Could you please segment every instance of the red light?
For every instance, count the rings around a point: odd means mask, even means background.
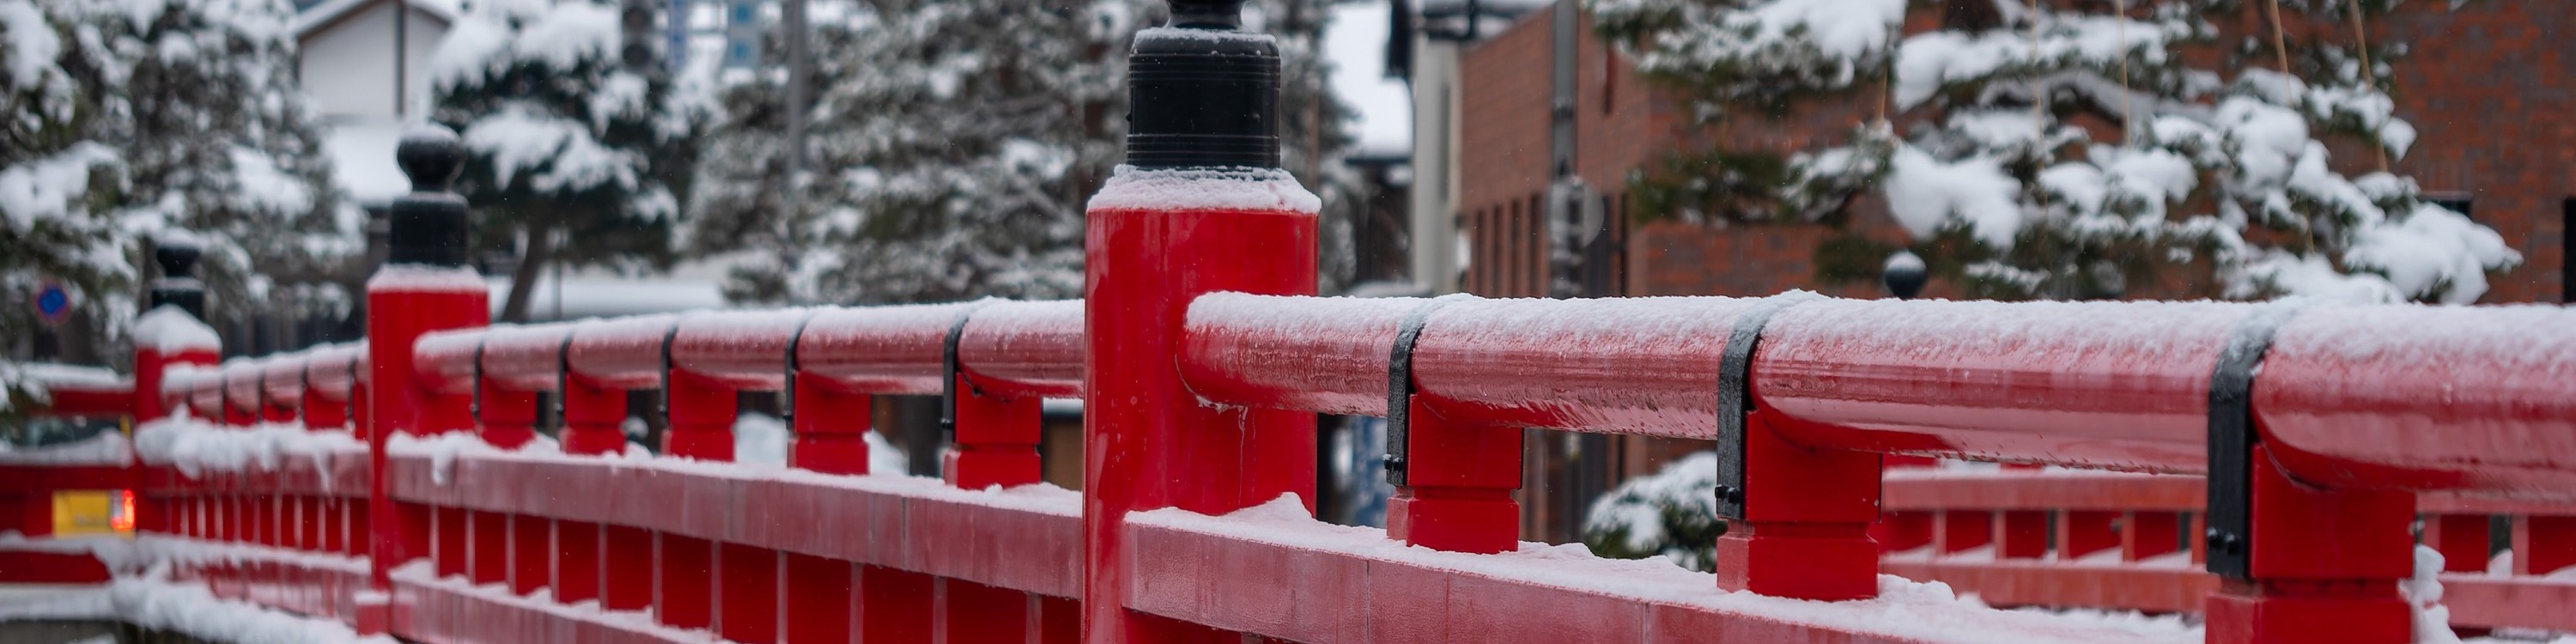
[[[122,532],[129,532],[135,529],[135,502],[133,492],[129,490],[120,490],[118,499],[109,519],[110,527],[114,530]]]

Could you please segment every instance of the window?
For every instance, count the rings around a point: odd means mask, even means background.
[[[2426,197],[2425,201],[2448,209],[2457,212],[2474,221],[2475,217],[2472,210],[2473,204],[2473,199],[2465,195],[2458,195],[2454,196],[2436,196]]]
[[[758,5],[750,2],[735,2],[730,5],[729,10],[730,16],[728,20],[731,25],[748,25],[753,24],[757,14]]]

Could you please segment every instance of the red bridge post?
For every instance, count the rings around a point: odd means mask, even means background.
[[[391,570],[426,554],[432,522],[426,507],[395,503],[389,488],[387,446],[394,435],[429,435],[473,426],[471,395],[436,394],[414,374],[413,345],[420,336],[431,331],[489,325],[488,293],[482,280],[466,263],[469,248],[466,203],[446,187],[462,168],[466,153],[455,133],[432,125],[406,132],[397,150],[397,161],[412,181],[415,191],[396,200],[391,211],[387,264],[370,279],[367,289],[370,384],[365,408],[372,466],[370,477],[370,598],[357,605],[356,624],[361,633],[400,632],[409,616],[392,597]],[[438,517],[452,523],[463,517]]]
[[[731,428],[739,412],[735,391],[710,378],[674,367],[665,372],[664,407],[667,424],[663,449],[665,456],[731,463],[735,457]],[[715,544],[709,540],[663,532],[658,535],[660,558],[656,565],[660,589],[655,602],[656,619],[664,625],[682,629],[707,628],[714,625],[714,589],[718,563]]]
[[[155,280],[148,295],[149,310],[136,320],[132,412],[137,425],[169,417],[173,411],[163,391],[168,371],[176,365],[211,366],[219,361],[219,339],[201,322],[205,297],[201,284],[191,276],[201,252],[194,244],[178,239],[163,239],[155,242],[154,257],[163,274]],[[203,515],[205,498],[195,496],[167,499],[143,490],[135,490],[137,531],[174,532],[184,525],[192,537],[210,538]]]
[[[1239,636],[1130,611],[1123,606],[1131,581],[1122,526],[1128,512],[1169,507],[1214,514],[1239,510],[1291,492],[1309,495],[1314,488],[1315,417],[1297,411],[1220,408],[1202,403],[1185,385],[1175,361],[1187,307],[1197,296],[1222,290],[1264,294],[1314,294],[1316,287],[1316,202],[1280,168],[1276,131],[1279,58],[1269,38],[1239,32],[1239,0],[1172,0],[1171,26],[1140,31],[1130,57],[1130,126],[1125,167],[1089,202],[1087,222],[1086,383],[1083,636],[1089,642],[1168,642],[1235,641]]]
[[[1756,410],[1747,414],[1742,427],[1742,488],[1734,491],[1743,516],[1730,522],[1712,552],[1720,589],[1747,590],[1764,595],[1802,599],[1839,600],[1875,597],[1877,593],[1878,548],[1867,532],[1877,519],[1881,462],[1877,453],[1806,447],[1788,441],[1773,424],[1782,420]]]
[[[2413,641],[2410,613],[2395,583],[2411,575],[2413,539],[2407,527],[2414,518],[2414,494],[2403,490],[2342,491],[2321,489],[2292,479],[2272,457],[2270,448],[2257,444],[2251,457],[2250,536],[2233,536],[2212,530],[2209,549],[2241,552],[2248,571],[2243,579],[2222,573],[2221,589],[2206,600],[2207,641],[2212,644],[2367,643],[2400,644]]]
[[[1408,543],[1438,550],[1490,554],[1515,550],[1518,544],[1519,508],[1511,493],[1521,482],[1523,459],[1523,431],[1504,427],[1469,425],[1444,420],[1426,405],[1423,394],[1408,395],[1404,484],[1387,503],[1387,536]]]

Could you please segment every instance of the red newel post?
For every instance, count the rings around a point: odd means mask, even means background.
[[[869,472],[870,449],[864,439],[872,414],[872,399],[868,394],[844,391],[824,376],[797,371],[791,377],[793,428],[789,465],[796,468],[835,474],[865,474]]]
[[[1279,59],[1269,37],[1239,31],[1240,0],[1172,0],[1172,25],[1139,32],[1130,59],[1130,127],[1127,163],[1089,203],[1087,220],[1086,389],[1083,635],[1090,642],[1234,641],[1237,637],[1125,610],[1123,601],[1131,581],[1123,537],[1124,517],[1132,511],[1171,507],[1221,514],[1314,488],[1314,417],[1280,410],[1221,409],[1203,404],[1185,387],[1175,363],[1187,305],[1199,295],[1222,291],[1290,295],[1316,292],[1316,199],[1279,168],[1276,124]]]
[[[990,486],[1008,487],[1038,482],[1041,466],[1037,449],[1041,427],[1039,397],[1008,397],[987,393],[974,385],[970,376],[961,370],[953,376],[949,413],[954,432],[953,446],[943,455],[943,476],[950,484],[963,489],[980,489]]]
[[[1401,465],[1404,473],[1395,496],[1387,501],[1387,536],[1407,543],[1445,551],[1491,554],[1515,550],[1519,542],[1519,507],[1512,495],[1522,476],[1524,432],[1512,428],[1463,424],[1447,421],[1429,407],[1424,394],[1409,394],[1404,412],[1406,455]]]
[[[626,442],[621,425],[627,417],[627,390],[604,384],[571,371],[571,365],[562,365],[565,371],[561,407],[564,425],[560,444],[567,453],[589,455],[623,452]]]
[[[370,588],[374,596],[357,606],[358,629],[365,634],[399,630],[406,616],[392,604],[378,603],[391,596],[390,570],[427,553],[419,550],[428,529],[425,511],[403,511],[390,495],[386,447],[393,434],[423,435],[471,427],[471,395],[435,395],[414,376],[413,347],[417,337],[432,331],[489,325],[488,295],[482,279],[468,266],[468,221],[465,200],[446,189],[465,163],[465,152],[455,133],[434,125],[408,131],[397,149],[397,161],[412,181],[415,191],[396,200],[391,209],[387,264],[369,280],[367,325],[369,382],[366,406],[372,467],[370,478],[371,552]]]
[[[1876,597],[1878,548],[1867,533],[1877,519],[1881,465],[1878,453],[1810,448],[1790,442],[1772,426],[1778,420],[1758,411],[1745,414],[1742,429],[1742,488],[1731,490],[1742,516],[1730,519],[1713,552],[1718,586],[1726,590],[1749,590],[1759,594],[1802,599],[1837,600]],[[1977,526],[1981,537],[1991,534],[1991,525],[1980,515]],[[1947,523],[1958,517],[1946,514],[1939,520]],[[1951,527],[1946,524],[1939,528],[1946,535]]]
[[[2240,552],[2248,571],[2242,578],[2222,573],[2221,589],[2206,600],[2207,641],[2213,644],[2372,643],[2400,644],[2412,641],[2412,616],[2398,592],[2397,581],[2412,575],[2414,495],[2404,491],[2343,491],[2318,489],[2294,480],[2271,458],[2269,447],[2257,444],[2251,458],[2250,535],[2243,537],[2212,529],[2207,546],[2215,552]]]
[[[203,288],[191,274],[201,252],[194,244],[176,238],[156,241],[153,255],[163,274],[153,282],[148,297],[149,309],[136,320],[132,334],[135,340],[133,401],[131,407],[137,425],[169,417],[173,410],[162,392],[168,370],[177,365],[212,366],[219,360],[220,338],[201,321],[205,300]],[[144,490],[135,490],[135,509],[139,530],[171,533],[180,523],[177,511],[203,508],[201,496],[172,500]],[[204,519],[186,522],[192,536],[207,537]]]

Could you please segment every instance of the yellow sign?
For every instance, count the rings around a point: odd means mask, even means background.
[[[134,503],[132,491],[127,490],[56,491],[53,501],[54,535],[59,536],[75,536],[109,534],[130,534],[134,528]]]

